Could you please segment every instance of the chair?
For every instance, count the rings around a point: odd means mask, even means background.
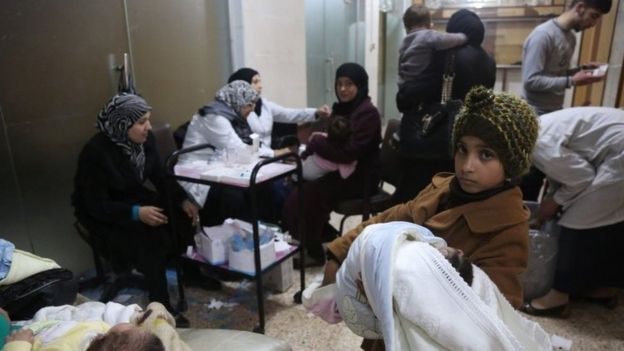
[[[164,125],[152,128],[152,133],[155,139],[157,151],[163,164],[170,154],[178,149],[176,141],[175,142],[174,134],[171,128],[170,124],[166,123]]]
[[[371,214],[375,214],[383,211],[393,206],[399,202],[392,195],[382,188],[386,183],[396,187],[400,182],[402,177],[400,163],[400,156],[398,152],[391,144],[392,136],[398,129],[400,125],[400,120],[396,119],[390,119],[387,124],[382,143],[380,152],[381,168],[381,180],[376,192],[367,198],[353,199],[342,201],[334,210],[336,213],[344,215],[340,223],[339,233],[342,234],[345,220],[350,216],[359,215],[363,215],[363,220],[367,220]]]
[[[80,236],[90,247],[92,251],[96,272],[96,276],[90,279],[83,279],[79,280],[79,291],[96,287],[104,283],[104,289],[99,299],[102,302],[107,302],[116,297],[121,289],[126,288],[133,288],[146,289],[146,283],[143,276],[134,272],[130,267],[118,265],[111,261],[102,242],[96,237],[82,224],[78,221],[74,221],[74,226]],[[112,273],[107,273],[107,265]]]

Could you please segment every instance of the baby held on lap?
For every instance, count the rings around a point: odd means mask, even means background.
[[[310,312],[331,324],[339,323],[343,319],[339,313],[336,298],[336,284],[332,284],[324,286],[317,282],[311,284],[303,293],[303,303],[305,308]],[[447,246],[446,242],[441,238],[435,236],[426,228],[409,223],[404,223],[410,227],[418,227],[419,231],[412,231],[409,233],[412,240],[424,242],[429,244],[438,250],[442,255],[457,271],[461,277],[468,285],[472,285],[473,275],[472,262],[465,256],[461,250]],[[361,272],[355,282],[357,285],[357,298],[362,301],[366,301],[366,292],[362,283]],[[402,222],[393,222],[401,226]],[[345,270],[344,265],[340,270]],[[356,240],[363,240],[358,237]]]

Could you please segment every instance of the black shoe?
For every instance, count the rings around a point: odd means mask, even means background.
[[[525,303],[525,304],[521,306],[520,310],[528,314],[536,316],[540,316],[560,318],[568,318],[570,315],[570,308],[568,303],[561,305],[543,309],[539,309],[532,306],[530,301]]]
[[[190,322],[183,314],[179,313],[175,315],[174,316],[176,327],[177,328],[189,328],[190,326]]]

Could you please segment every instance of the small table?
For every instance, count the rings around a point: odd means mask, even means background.
[[[226,271],[236,276],[247,278],[256,282],[256,286],[259,320],[259,325],[254,328],[254,332],[265,333],[265,323],[264,296],[261,276],[298,252],[300,256],[301,267],[305,267],[305,259],[303,251],[305,240],[303,236],[299,238],[300,242],[299,246],[292,246],[289,251],[278,254],[275,261],[263,269],[261,267],[260,257],[258,215],[258,201],[256,189],[256,185],[293,174],[297,174],[297,179],[302,180],[302,173],[301,160],[296,153],[287,153],[276,157],[260,160],[241,171],[221,163],[212,163],[202,170],[195,169],[191,167],[175,166],[180,155],[209,148],[214,149],[211,144],[202,144],[176,151],[169,156],[166,162],[166,171],[168,178],[172,181],[183,181],[215,186],[222,186],[246,189],[250,191],[250,202],[254,243],[254,254],[255,272],[250,274],[231,270],[226,264],[214,265],[206,261],[194,251],[191,256],[183,254],[180,259],[196,263],[216,271]],[[295,302],[301,303],[301,294],[305,287],[305,269],[301,268],[300,273],[300,279],[301,289],[294,296]],[[179,278],[178,285],[181,308],[185,310],[187,306],[182,283]],[[303,188],[299,180],[297,184],[299,193],[299,214],[303,213]],[[295,161],[294,165],[283,163],[287,159]],[[172,199],[169,195],[170,210],[174,209]],[[298,216],[298,221],[302,220],[303,216]],[[176,229],[175,222],[172,228]]]

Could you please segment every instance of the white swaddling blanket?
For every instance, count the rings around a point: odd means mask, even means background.
[[[392,222],[368,226],[353,243],[346,258],[337,275],[336,286],[336,301],[343,320],[356,334],[368,338],[383,338],[386,350],[437,350],[441,349],[484,350],[552,350],[549,337],[537,323],[527,320],[515,311],[483,271],[474,266],[473,287],[468,286],[458,273],[435,247],[443,242],[426,243],[419,240],[430,237],[430,233],[426,228],[407,222]],[[361,295],[356,287],[359,279],[367,296]]]

